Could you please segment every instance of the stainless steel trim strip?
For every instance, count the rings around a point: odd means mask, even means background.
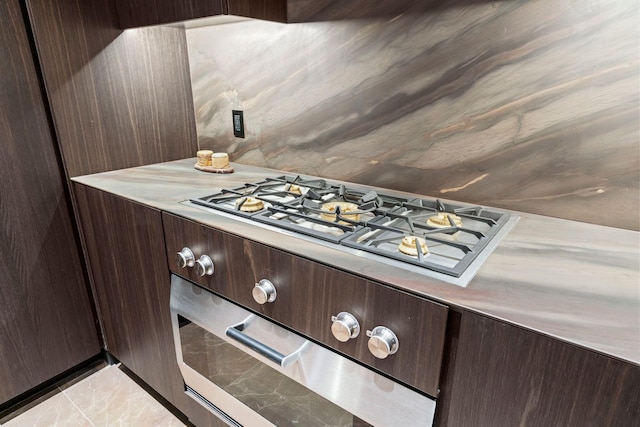
[[[204,406],[212,412],[221,420],[231,427],[243,427],[208,400],[202,396],[196,391],[190,387],[186,386],[185,394]]]

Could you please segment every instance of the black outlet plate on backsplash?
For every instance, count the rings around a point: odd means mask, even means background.
[[[234,136],[241,138],[245,138],[244,126],[243,115],[243,110],[232,110]]]

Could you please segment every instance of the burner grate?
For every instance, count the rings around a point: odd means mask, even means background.
[[[195,204],[241,216],[248,219],[344,246],[389,258],[459,278],[509,219],[508,214],[477,206],[470,206],[425,198],[405,198],[370,190],[363,191],[340,184],[333,184],[323,179],[284,175],[277,177],[270,177],[255,183],[249,183],[205,197],[191,200]],[[427,242],[428,253],[424,254],[419,247],[415,257],[402,252],[397,248],[404,238],[413,236],[423,239]],[[240,210],[242,198],[252,197],[263,202],[264,208],[258,211],[246,212]],[[429,221],[430,217],[440,215],[438,224]]]

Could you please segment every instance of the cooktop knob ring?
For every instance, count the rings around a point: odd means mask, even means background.
[[[181,251],[177,252],[177,263],[180,268],[193,267],[195,263],[195,257],[191,249],[187,247],[183,247]]]
[[[202,255],[195,263],[195,271],[198,276],[203,277],[206,275],[211,276],[214,272],[214,264],[211,258],[207,255]]]
[[[252,291],[252,295],[254,299],[258,304],[262,305],[266,303],[270,303],[275,301],[277,294],[276,289],[272,282],[266,279],[263,279],[256,283]]]
[[[399,345],[398,339],[394,332],[388,328],[383,326],[377,326],[371,331],[366,331],[366,335],[370,337],[368,343],[368,348],[374,357],[381,359],[383,359],[397,352]]]
[[[331,319],[332,320],[331,331],[334,337],[341,342],[346,342],[350,339],[356,338],[360,332],[360,326],[357,318],[350,313],[346,312],[341,312],[336,316],[332,316]]]

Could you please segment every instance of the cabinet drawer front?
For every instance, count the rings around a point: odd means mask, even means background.
[[[246,283],[251,274],[248,274],[242,246],[244,241],[240,238],[167,213],[163,213],[163,222],[165,233],[166,249],[168,264],[171,271],[185,278],[228,298],[235,298],[234,291],[238,283]],[[212,275],[199,276],[194,267],[179,267],[177,260],[177,253],[186,247],[190,249],[197,261],[203,254],[210,257],[214,265],[214,271]],[[252,283],[248,283],[250,295]]]

